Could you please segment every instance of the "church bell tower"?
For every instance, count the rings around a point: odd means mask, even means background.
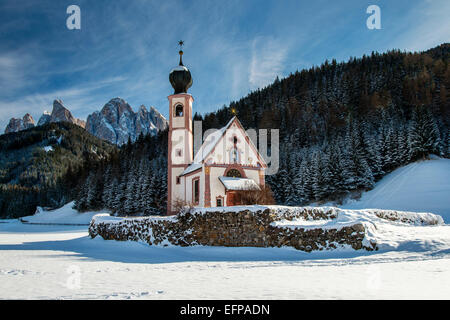
[[[168,190],[167,205],[167,215],[175,214],[174,209],[174,203],[178,200],[184,200],[185,192],[184,180],[179,177],[186,167],[190,165],[193,161],[192,105],[194,100],[192,96],[187,91],[192,85],[192,77],[189,69],[184,66],[182,60],[183,52],[181,49],[183,45],[183,41],[179,41],[180,49],[179,53],[180,57],[179,65],[170,72],[169,79],[174,91],[173,95],[168,96],[169,104],[169,121],[168,144],[168,181],[167,186]]]

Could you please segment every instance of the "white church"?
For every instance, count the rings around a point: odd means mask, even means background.
[[[175,207],[180,204],[202,207],[213,207],[232,206],[237,204],[236,193],[241,190],[257,190],[265,185],[265,171],[268,166],[235,115],[226,126],[207,136],[194,158],[192,118],[193,114],[193,97],[186,91],[192,86],[192,77],[190,71],[183,64],[182,59],[183,51],[180,49],[180,64],[170,72],[169,79],[175,93],[169,96],[168,170],[168,188],[167,215],[177,214]]]

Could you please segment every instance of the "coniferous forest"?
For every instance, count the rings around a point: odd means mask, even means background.
[[[110,158],[86,166],[81,174],[81,181],[76,190],[76,207],[79,211],[107,209],[118,215],[144,215],[163,214],[166,209],[167,187],[167,129],[157,136],[145,135],[140,135],[136,142],[129,142],[123,146],[119,152],[112,154]]]
[[[376,53],[358,58],[352,58],[346,62],[326,61],[320,66],[296,72],[281,80],[277,78],[274,83],[214,112],[203,115],[195,114],[194,120],[203,120],[203,130],[223,127],[235,113],[245,128],[280,130],[280,166],[278,174],[265,177],[278,204],[295,205],[304,205],[315,202],[340,201],[347,197],[357,197],[362,191],[371,189],[376,181],[396,168],[433,155],[450,158],[449,124],[450,116],[450,44],[443,45],[420,53],[406,53],[395,50],[382,54]],[[100,158],[87,158],[75,169],[65,169],[66,175],[61,175],[61,185],[67,185],[69,180],[73,188],[63,196],[65,201],[74,200],[79,211],[107,209],[119,215],[160,214],[165,212],[167,188],[167,130],[155,136],[142,136],[135,142],[126,144],[119,149],[113,148],[108,155]],[[4,197],[5,188],[22,188],[20,184],[3,182],[0,195]],[[61,202],[61,195],[52,195],[57,204]],[[3,208],[1,214],[8,215]]]

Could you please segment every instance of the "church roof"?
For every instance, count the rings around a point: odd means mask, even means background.
[[[248,190],[260,190],[260,188],[256,182],[254,180],[247,178],[228,177],[221,176],[219,179],[227,190],[231,191]]]
[[[202,167],[202,163],[193,163],[187,167],[182,173],[180,176],[182,176],[188,174],[201,168]]]
[[[227,125],[223,127],[219,130],[209,135],[208,136],[198,151],[194,158],[193,163],[186,168],[180,176],[187,174],[196,170],[200,168],[204,160],[210,153],[214,148],[220,140],[220,139],[226,131],[228,127],[232,124],[236,116],[234,116],[227,124]]]
[[[225,133],[227,129],[231,126],[234,121],[237,121],[238,125],[242,128],[242,126],[236,116],[233,117],[225,126],[213,133],[208,136],[198,151],[194,158],[193,163],[186,168],[181,175],[182,176],[201,168],[203,162],[207,157],[213,150]],[[259,153],[250,138],[249,143],[253,146],[258,154]],[[261,158],[263,163],[265,164],[264,160]]]
[[[237,117],[235,116],[227,123],[228,124],[215,132],[209,135],[208,136],[198,151],[195,157],[194,158],[194,163],[199,163],[206,159],[206,158],[212,151],[226,131]]]

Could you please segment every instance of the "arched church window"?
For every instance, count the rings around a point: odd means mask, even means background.
[[[240,170],[235,169],[231,169],[227,172],[226,176],[229,177],[241,178],[242,177],[240,172],[238,171]]]
[[[183,105],[179,104],[177,106],[176,104],[175,111],[175,117],[182,117],[183,115]]]
[[[195,178],[192,180],[193,186],[193,202],[196,206],[197,205],[199,204],[200,192],[200,182],[199,178]]]

